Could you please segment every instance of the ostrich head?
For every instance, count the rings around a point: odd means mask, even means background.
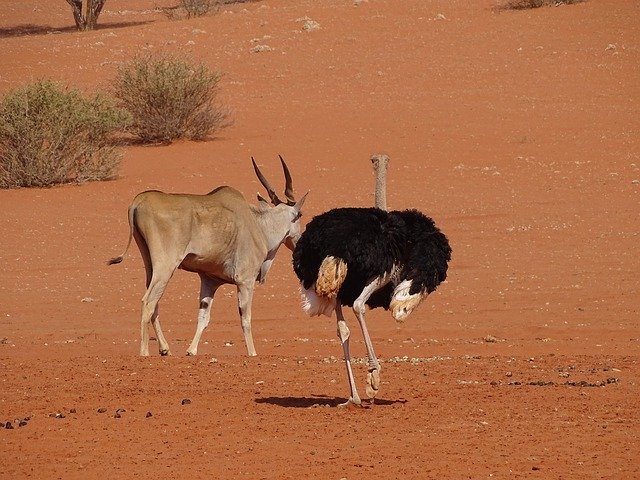
[[[412,312],[415,308],[419,306],[423,299],[427,296],[425,292],[410,293],[412,282],[411,280],[405,279],[395,286],[389,307],[393,316],[396,321],[404,321]]]

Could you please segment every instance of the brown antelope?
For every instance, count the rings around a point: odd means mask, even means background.
[[[187,351],[187,355],[196,355],[201,336],[209,322],[212,303],[216,290],[223,284],[236,284],[241,324],[248,355],[256,356],[251,327],[251,305],[256,281],[263,283],[279,247],[284,243],[292,252],[300,236],[300,216],[306,193],[297,203],[294,198],[291,176],[284,160],[280,157],[285,177],[285,201],[280,200],[252,158],[253,167],[260,181],[267,191],[274,207],[258,194],[259,207],[249,204],[238,190],[228,186],[222,186],[205,195],[185,194],[169,194],[158,191],[146,191],[137,195],[128,209],[130,232],[124,254],[109,260],[108,264],[121,263],[134,237],[141,254],[146,272],[146,291],[142,299],[140,355],[149,356],[149,324],[153,325],[161,355],[170,355],[169,346],[162,332],[158,316],[158,303],[170,279],[177,268],[197,273],[201,279],[198,321],[195,335]]]

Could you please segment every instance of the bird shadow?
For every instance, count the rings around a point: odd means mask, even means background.
[[[307,397],[273,397],[275,396],[255,398],[255,402],[259,404],[266,404],[273,405],[285,408],[303,408],[326,407],[335,407],[346,402],[347,398],[341,398],[329,397],[325,395],[314,395]],[[408,401],[404,399],[396,400],[378,399],[378,397],[373,405],[363,400],[362,407],[389,406],[396,404],[404,404]]]

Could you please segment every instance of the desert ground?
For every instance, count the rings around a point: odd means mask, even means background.
[[[218,99],[233,110],[234,124],[208,141],[124,147],[120,176],[114,181],[0,192],[0,423],[0,479],[75,479],[229,478],[266,479],[629,479],[640,478],[640,250],[640,4],[634,0],[602,0],[522,11],[500,11],[493,0],[267,0],[233,4],[205,17],[173,21],[156,8],[176,5],[176,0],[107,1],[96,31],[76,33],[70,7],[64,1],[0,1],[0,93],[47,77],[91,93],[108,89],[119,65],[142,53],[175,53],[224,72]],[[454,248],[447,280],[402,324],[380,309],[367,312],[368,326],[382,366],[382,387],[373,407],[337,409],[350,394],[334,318],[305,316],[289,250],[282,247],[264,285],[257,286],[253,304],[253,330],[258,357],[246,356],[233,286],[221,287],[196,357],[184,356],[196,327],[199,283],[197,275],[176,271],[160,304],[163,327],[174,355],[161,358],[154,340],[150,357],[140,357],[140,300],[144,291],[144,268],[135,244],[121,265],[107,266],[106,261],[122,252],[128,236],[127,207],[137,193],[148,189],[205,194],[219,185],[233,185],[254,203],[256,191],[265,194],[250,165],[252,155],[278,190],[284,184],[278,154],[289,163],[297,196],[309,191],[302,221],[337,206],[373,206],[373,177],[370,155],[389,154],[388,202],[391,209],[417,208],[434,219]],[[365,346],[354,314],[346,308],[358,387],[364,394]],[[307,19],[319,23],[318,29],[303,29]]]

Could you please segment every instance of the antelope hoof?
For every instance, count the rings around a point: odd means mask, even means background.
[[[186,356],[196,356],[196,353],[188,350],[186,353]]]
[[[164,349],[166,350],[160,350],[159,352],[161,356],[167,356],[171,355],[169,349]]]
[[[375,369],[367,374],[366,384],[366,394],[368,398],[373,400],[376,396],[378,392],[380,384],[380,379],[379,370]]]

